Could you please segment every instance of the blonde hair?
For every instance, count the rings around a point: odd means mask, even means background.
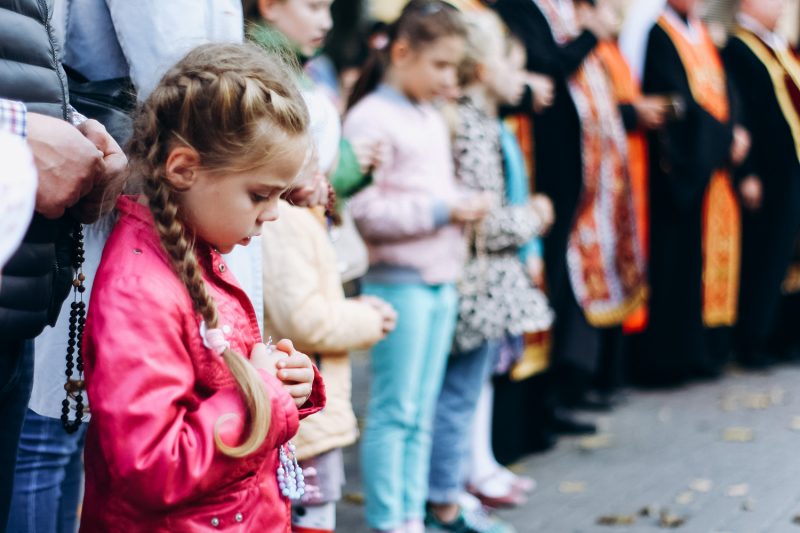
[[[486,64],[492,50],[489,44],[493,43],[499,47],[497,51],[502,52],[506,33],[505,25],[497,14],[488,10],[466,12],[462,15],[467,29],[464,55],[459,65],[457,74],[459,86],[464,87],[476,82],[478,66]]]
[[[219,327],[217,308],[207,289],[194,248],[192,232],[185,224],[173,189],[165,177],[165,163],[170,151],[180,145],[191,147],[199,154],[201,166],[210,170],[241,171],[265,165],[287,142],[296,140],[306,134],[309,120],[305,105],[291,76],[291,72],[280,58],[271,57],[252,44],[210,44],[197,47],[168,71],[138,112],[134,122],[134,132],[128,148],[131,174],[144,177],[143,186],[160,240],[174,270],[187,289],[194,307],[209,328]],[[249,436],[237,447],[226,445],[219,436],[220,425],[232,415],[223,416],[216,423],[214,437],[217,448],[227,456],[238,458],[252,453],[261,447],[269,430],[271,415],[269,398],[258,371],[241,355],[228,348],[222,357],[234,377],[246,406],[249,420]]]

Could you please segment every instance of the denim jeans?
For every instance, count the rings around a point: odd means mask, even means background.
[[[33,377],[33,358],[34,344],[32,340],[14,340],[0,339],[3,347],[0,357],[0,404],[3,416],[3,427],[0,433],[0,530],[5,530],[12,497],[18,447],[23,423],[31,392]],[[12,527],[9,531],[15,531]]]
[[[371,350],[372,381],[361,450],[367,521],[372,528],[387,530],[399,528],[406,521],[421,521],[424,516],[434,412],[453,338],[457,311],[458,294],[454,285],[392,284],[365,283],[364,292],[384,299],[396,309],[398,316],[397,328]]]
[[[84,440],[87,425],[83,423],[77,432],[68,435],[63,428],[61,420],[42,416],[28,409],[24,422],[18,453],[12,508],[9,516],[8,529],[15,533],[74,533],[77,528],[77,510],[81,496],[83,473],[82,456]]]
[[[472,426],[482,387],[489,379],[500,343],[489,341],[472,350],[455,354],[449,359],[442,388],[439,396],[434,423],[433,443],[429,479],[429,488],[428,501],[439,504],[457,503],[459,494],[463,491],[469,457]]]

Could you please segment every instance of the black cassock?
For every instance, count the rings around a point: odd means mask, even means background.
[[[598,43],[591,32],[585,31],[571,42],[560,45],[555,41],[547,20],[533,0],[500,0],[493,6],[512,32],[523,41],[527,54],[527,69],[553,77],[556,92],[554,104],[543,113],[533,117],[535,164],[534,178],[537,191],[547,195],[553,202],[556,216],[553,228],[544,240],[544,250],[549,298],[556,313],[556,322],[554,327],[552,360],[554,367],[567,367],[585,376],[593,374],[597,369],[601,339],[600,332],[588,324],[576,300],[568,275],[566,259],[567,244],[583,184],[583,174],[581,150],[581,126],[577,111],[568,90],[567,82]]]
[[[733,36],[723,53],[726,68],[739,96],[742,122],[751,133],[752,145],[750,156],[738,174],[740,178],[750,174],[758,176],[763,184],[762,207],[756,211],[743,210],[743,224],[742,273],[737,332],[737,347],[744,362],[754,362],[766,349],[769,338],[777,321],[781,300],[781,285],[791,261],[800,225],[800,166],[797,147],[789,124],[791,120],[800,127],[797,111],[800,107],[800,90],[781,65],[773,51],[754,34],[740,29],[740,36]],[[757,45],[762,58],[781,71],[783,87],[776,87],[765,64],[743,38]],[[778,100],[779,89],[788,98],[787,103],[791,109],[785,114]]]
[[[650,33],[643,79],[643,93],[674,97],[683,104],[680,115],[669,121],[663,130],[648,134],[650,160],[650,225],[649,279],[651,291],[649,324],[644,336],[641,349],[631,354],[630,367],[633,381],[641,384],[662,385],[676,384],[699,375],[712,375],[719,371],[726,353],[724,331],[705,329],[702,314],[702,211],[704,195],[713,172],[727,164],[733,136],[732,123],[720,123],[694,100],[686,73],[675,45],[664,29],[655,24]]]

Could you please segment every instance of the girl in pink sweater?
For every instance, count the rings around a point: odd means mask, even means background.
[[[461,273],[466,253],[461,224],[482,218],[488,207],[483,197],[465,198],[456,186],[447,125],[431,102],[456,90],[456,68],[463,55],[465,30],[459,11],[440,0],[411,0],[392,27],[388,46],[369,62],[357,84],[344,125],[344,135],[356,143],[378,139],[388,151],[374,174],[374,183],[351,200],[351,212],[369,248],[371,265],[364,282],[364,292],[388,301],[398,312],[397,328],[371,351],[372,387],[361,451],[368,525],[379,531],[423,532],[426,493],[421,488],[427,486],[433,415],[453,337],[457,310],[457,291],[454,285]]]

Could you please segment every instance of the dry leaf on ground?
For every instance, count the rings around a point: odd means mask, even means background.
[[[591,451],[610,447],[612,442],[612,435],[608,434],[599,434],[591,436],[583,437],[579,440],[579,448],[584,451]]]
[[[662,511],[660,516],[659,523],[659,527],[668,529],[682,527],[686,522],[685,517],[681,517],[670,513],[667,511]]]
[[[675,503],[682,505],[689,505],[694,499],[694,492],[690,491],[686,491],[679,494],[675,499]]]
[[[587,483],[583,481],[565,481],[560,483],[558,491],[563,494],[575,494],[585,492],[587,487]]]
[[[636,521],[636,517],[633,515],[605,515],[598,518],[596,522],[599,525],[609,526],[624,525],[633,525]]]
[[[749,394],[745,396],[743,403],[746,408],[754,410],[763,410],[769,408],[773,404],[771,395],[767,393],[756,393],[754,394]]]
[[[364,505],[365,501],[364,493],[356,492],[354,493],[348,493],[343,496],[343,498],[346,502],[357,505]]]
[[[713,487],[713,483],[710,479],[698,478],[693,480],[690,484],[690,488],[694,491],[702,493],[706,493],[710,491]]]
[[[745,483],[729,486],[725,494],[730,497],[741,497],[746,496],[749,492],[749,484]]]
[[[742,501],[742,505],[741,506],[742,510],[750,512],[754,510],[755,508],[755,500],[752,498],[747,498]]]
[[[729,427],[724,430],[723,435],[723,440],[727,442],[751,442],[754,438],[754,432],[752,428],[748,427]]]
[[[790,425],[790,429],[794,431],[800,431],[800,416],[794,416]]]

